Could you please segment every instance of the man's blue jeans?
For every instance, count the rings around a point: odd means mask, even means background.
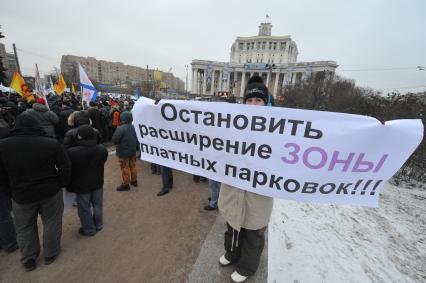
[[[98,231],[100,231],[103,227],[103,187],[97,190],[89,193],[83,194],[77,194],[78,211],[78,215],[80,219],[84,234],[93,235]]]
[[[210,197],[209,206],[212,207],[216,208],[219,196],[221,183],[220,182],[209,179],[209,190],[211,195]]]
[[[12,206],[10,197],[6,196],[1,190],[0,192],[0,248],[6,250],[18,244],[17,243],[16,234],[13,221],[11,216]]]

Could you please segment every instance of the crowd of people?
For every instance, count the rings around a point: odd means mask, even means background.
[[[80,235],[90,237],[103,229],[103,204],[104,167],[108,157],[108,152],[106,146],[114,144],[122,176],[122,183],[116,190],[122,192],[131,190],[131,186],[138,186],[137,157],[138,143],[131,112],[133,101],[125,99],[116,100],[109,97],[100,97],[83,108],[77,95],[70,93],[59,96],[38,97],[32,105],[20,97],[9,93],[0,93],[0,248],[7,253],[12,253],[19,249],[21,253],[21,262],[27,272],[36,269],[40,248],[37,219],[40,214],[43,227],[43,252],[45,265],[53,263],[60,253],[60,248],[62,229],[62,217],[64,208],[62,188],[75,193],[77,206],[81,227],[78,231]],[[259,265],[265,239],[264,234],[272,211],[272,198],[259,195],[200,176],[193,176],[194,182],[208,182],[210,194],[205,210],[209,211],[219,209],[228,224],[225,234],[225,254],[218,259],[221,266],[235,264],[235,270],[231,276],[233,282],[242,282],[255,273]],[[247,84],[243,101],[246,104],[265,106],[270,102],[268,90],[260,77],[252,77]],[[162,196],[170,192],[173,187],[173,169],[155,164],[151,164],[151,173],[160,175],[163,183],[162,189],[157,195]]]

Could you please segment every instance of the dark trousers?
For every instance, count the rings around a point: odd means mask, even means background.
[[[60,253],[60,245],[62,230],[62,221],[64,205],[63,202],[63,194],[61,190],[56,194],[45,200],[27,204],[19,204],[13,201],[12,202],[13,211],[15,218],[15,228],[16,228],[18,244],[22,255],[21,262],[24,263],[31,259],[36,260],[40,252],[40,245],[38,232],[37,219],[39,213],[43,224],[43,240],[44,258],[56,256]]]
[[[83,194],[77,194],[78,214],[84,233],[90,235],[94,235],[98,231],[100,231],[103,227],[103,188],[98,189],[98,190]]]
[[[0,249],[7,250],[17,244],[16,234],[13,222],[11,215],[12,208],[11,201],[10,197],[6,196],[1,190],[0,193]]]
[[[163,187],[163,189],[171,189],[173,186],[173,178],[172,169],[168,167],[162,166],[161,167],[161,172]]]
[[[207,182],[207,178],[201,176],[195,175],[193,175],[193,181],[197,183],[202,182]]]
[[[160,175],[161,173],[161,166],[154,163],[150,163],[151,169],[151,173],[153,174]]]
[[[236,271],[243,276],[252,276],[257,270],[260,262],[260,258],[264,247],[265,237],[264,232],[265,234],[266,227],[258,230],[250,230],[242,228],[240,232],[234,230],[227,222],[227,230],[225,233],[225,239],[224,244],[226,253],[225,258],[231,262],[236,264]]]

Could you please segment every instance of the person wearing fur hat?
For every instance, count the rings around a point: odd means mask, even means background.
[[[219,196],[218,205],[220,213],[223,215],[227,223],[227,230],[225,233],[225,254],[220,257],[219,261],[220,265],[225,266],[235,264],[235,270],[230,277],[233,282],[244,282],[257,271],[260,262],[260,258],[264,247],[265,233],[271,215],[273,203],[273,198],[256,194],[222,183]],[[245,89],[243,103],[251,105],[264,106],[268,104],[269,96],[267,88],[260,77],[256,76],[250,79]]]
[[[72,164],[72,175],[71,182],[67,189],[68,191],[77,193],[78,213],[81,223],[81,227],[78,233],[84,236],[93,236],[104,227],[102,218],[104,173],[104,165],[108,157],[108,152],[103,144],[97,144],[95,131],[90,125],[82,125],[77,129],[76,146],[69,148],[67,152]]]
[[[29,113],[22,113],[18,117],[14,128],[11,132],[11,136],[0,141],[0,180],[7,180],[1,187],[12,199],[12,207],[18,243],[21,253],[21,261],[27,272],[36,268],[36,261],[40,253],[40,247],[37,223],[37,218],[40,213],[43,225],[43,249],[45,264],[50,264],[55,261],[60,252],[63,210],[64,209],[62,187],[69,185],[71,174],[71,163],[62,146],[57,140],[45,136],[45,132],[39,121]]]
[[[32,108],[25,111],[26,112],[36,118],[43,128],[46,133],[46,137],[47,136],[55,138],[56,137],[55,132],[55,125],[58,124],[59,120],[58,116],[47,107],[46,102],[44,98],[38,98],[34,104],[33,103]]]
[[[86,110],[79,110],[81,111],[76,111],[70,114],[68,118],[68,125],[71,129],[66,132],[63,140],[63,144],[66,150],[67,149],[76,145],[77,139],[76,140],[78,127],[84,125],[91,125],[91,121],[89,112]],[[102,141],[101,135],[97,129],[94,129],[97,143],[101,143]]]

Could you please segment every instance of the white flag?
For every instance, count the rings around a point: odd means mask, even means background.
[[[89,104],[90,101],[95,101],[97,96],[97,93],[95,88],[81,65],[79,64],[80,87],[82,88],[82,100]]]
[[[54,87],[51,77],[50,78],[50,87],[47,91],[48,93],[52,93],[55,94]]]
[[[48,109],[50,110],[49,104],[48,104],[45,92],[44,91],[41,81],[39,72],[37,64],[36,63],[35,81],[35,93],[37,97],[44,98],[44,101],[47,108]]]

